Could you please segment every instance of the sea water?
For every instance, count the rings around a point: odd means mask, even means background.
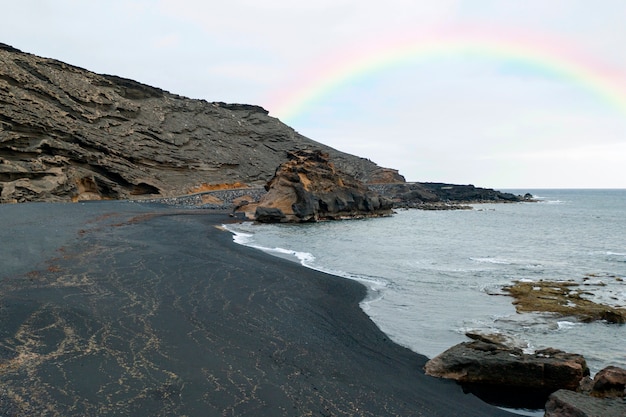
[[[626,367],[626,326],[602,322],[582,323],[575,318],[543,313],[516,313],[512,298],[502,289],[516,281],[572,281],[582,284],[590,299],[609,305],[626,308],[626,190],[507,190],[519,194],[532,193],[539,201],[534,203],[476,204],[471,210],[438,211],[402,210],[387,218],[327,222],[295,225],[262,225],[245,223],[228,226],[239,243],[259,248],[276,255],[294,259],[308,267],[360,281],[370,289],[368,297],[361,303],[362,308],[393,341],[432,358],[455,344],[468,340],[464,333],[471,331],[504,334],[529,353],[546,346],[584,355],[593,374],[607,365]]]

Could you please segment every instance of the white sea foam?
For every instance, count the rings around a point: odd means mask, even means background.
[[[470,257],[469,259],[475,262],[480,263],[500,264],[504,265],[508,265],[512,264],[512,262],[508,260],[504,259],[488,257],[484,257],[480,258],[476,257]]]
[[[250,242],[252,241],[253,235],[247,233],[235,231],[229,228],[225,225],[223,225],[224,228],[232,233],[234,242],[242,245],[246,245]]]
[[[293,260],[308,268],[321,272],[349,279],[360,282],[368,288],[369,292],[368,297],[362,302],[367,304],[382,297],[381,291],[392,283],[388,280],[381,277],[353,274],[347,272],[320,266],[315,264],[315,257],[312,253],[292,250],[279,247],[268,247],[256,244],[254,238],[254,234],[242,232],[228,225],[223,225],[224,228],[233,234],[233,240],[235,243],[257,249],[272,255]]]
[[[314,262],[315,258],[311,253],[292,250],[279,247],[266,247],[255,243],[254,234],[242,232],[228,225],[223,225],[224,228],[233,234],[233,240],[235,243],[261,250],[267,253],[275,255],[279,257],[291,259],[296,261],[305,266],[309,266]]]
[[[580,323],[577,323],[569,321],[557,321],[557,329],[560,330],[566,330],[571,329],[577,326],[580,326]]]
[[[539,202],[549,204],[562,204],[567,202],[559,199],[550,199],[550,197],[543,196],[537,195],[533,195],[533,199],[537,200]]]

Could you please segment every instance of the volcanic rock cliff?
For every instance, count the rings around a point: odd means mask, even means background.
[[[0,44],[0,202],[55,201],[174,196],[210,188],[234,184],[263,185],[272,177],[277,167],[288,159],[288,152],[306,149],[319,149],[328,154],[338,169],[364,182],[405,182],[395,170],[381,168],[371,161],[341,152],[302,136],[258,106],[205,101],[186,98],[124,78],[98,74],[61,62],[24,53],[7,45]]]

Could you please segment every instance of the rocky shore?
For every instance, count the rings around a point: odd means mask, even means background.
[[[424,374],[456,379],[486,399],[501,398],[502,379],[466,379],[476,368],[516,378],[511,387],[519,396],[539,395],[543,401],[558,388],[573,389],[585,376],[584,360],[553,351],[538,352],[533,359],[497,343],[480,340],[452,348],[446,360],[483,352],[469,368],[445,368],[443,357],[431,361],[390,342],[357,305],[366,294],[361,284],[313,271],[237,245],[217,227],[234,216],[269,222],[301,222],[391,215],[393,208],[465,209],[472,203],[530,201],[532,196],[518,196],[472,185],[408,182],[395,170],[331,148],[300,135],[258,106],[194,100],[120,77],[101,75],[55,60],[34,56],[0,43],[0,203],[75,202],[80,204],[0,205],[0,212],[8,225],[0,233],[6,245],[0,254],[5,270],[0,280],[0,414],[8,416],[233,415],[354,415],[503,416],[509,414],[465,394],[457,384]],[[568,394],[557,392],[550,397],[550,410],[566,410]],[[623,312],[604,313],[592,318],[623,323]],[[574,298],[566,285],[560,287],[568,303],[584,304],[582,297]],[[519,363],[541,363],[540,380]],[[553,372],[570,380],[546,378],[545,369],[556,369],[555,360],[565,367]],[[509,289],[524,309],[520,293],[535,293],[520,286]]]

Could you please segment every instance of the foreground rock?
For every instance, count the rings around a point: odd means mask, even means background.
[[[531,408],[543,408],[549,395],[560,389],[576,390],[582,378],[589,374],[585,359],[581,355],[573,354],[550,348],[537,351],[533,354],[524,354],[521,349],[509,347],[481,336],[480,340],[462,343],[451,348],[426,363],[425,370],[428,375],[456,380],[468,391],[491,403],[503,406]]]
[[[276,171],[275,175],[266,186],[267,192],[257,204],[246,208],[250,216],[251,209],[255,207],[254,219],[260,222],[307,222],[331,219],[386,216],[391,214],[392,202],[372,191],[355,178],[336,169],[325,152],[317,151],[297,151],[290,154],[290,161],[283,163]]]
[[[626,416],[626,402],[622,399],[617,398],[605,399],[595,398],[591,396],[567,390],[559,390],[551,395],[545,407],[545,417],[622,417]]]
[[[397,171],[380,167],[366,159],[343,153],[304,137],[268,114],[263,108],[251,105],[231,104],[190,99],[127,79],[108,75],[101,75],[61,62],[25,53],[0,43],[0,203],[32,201],[56,201],[166,197],[184,194],[217,186],[234,184],[263,185],[271,178],[277,166],[287,160],[287,151],[316,147],[329,154],[338,168],[364,182],[404,181]]]
[[[581,288],[579,283],[566,281],[535,281],[531,282],[523,281],[516,281],[512,285],[503,289],[516,299],[514,303],[518,312],[548,312],[566,316],[576,317],[584,322],[603,320],[611,323],[626,324],[626,309],[613,307],[608,305],[597,303],[583,297],[589,290],[588,288]]]
[[[589,394],[598,398],[626,398],[626,369],[613,366],[610,366],[603,369],[595,375]]]
[[[550,396],[545,408],[545,417],[622,417],[626,416],[626,369],[610,366],[598,372],[592,380],[588,377],[583,380],[577,392],[565,390],[559,390]]]

